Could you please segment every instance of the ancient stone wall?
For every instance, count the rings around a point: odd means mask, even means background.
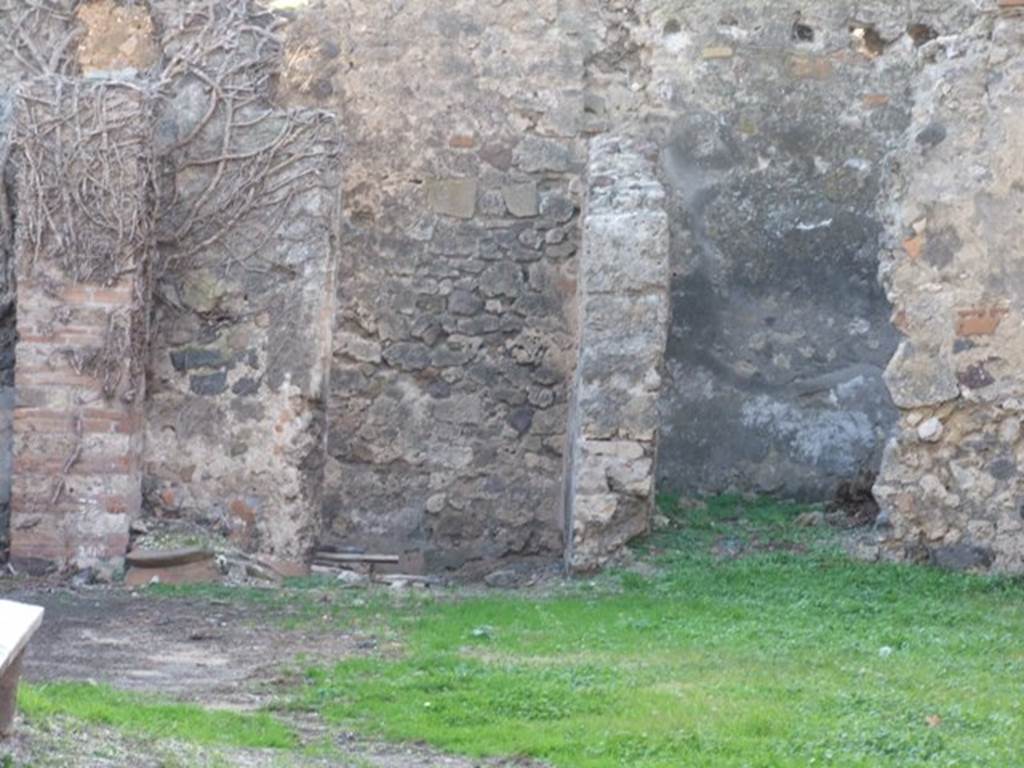
[[[885,550],[1018,568],[1011,509],[1016,497],[1013,358],[1017,281],[1008,226],[1016,199],[1011,91],[1020,42],[1012,37],[1020,11],[998,11],[997,0],[939,3],[652,0],[445,1],[291,0],[270,12],[250,2],[0,2],[0,164],[11,182],[3,124],[14,84],[39,75],[130,80],[158,93],[153,147],[155,252],[146,403],[143,511],[151,523],[197,527],[282,560],[297,561],[317,544],[400,553],[403,568],[484,573],[498,561],[599,565],[648,524],[653,462],[661,489],[696,495],[732,489],[825,499],[844,483],[870,483],[898,409],[905,411],[878,490],[893,531]],[[4,389],[13,366],[12,281],[0,283],[0,531],[4,526]],[[11,222],[0,206],[0,273],[10,274]]]
[[[338,134],[332,115],[315,110],[289,110],[276,107],[271,94],[282,53],[273,29],[278,19],[248,3],[207,4],[152,3],[161,59],[159,78],[172,97],[162,104],[155,152],[161,160],[159,223],[160,259],[150,351],[150,396],[147,406],[146,502],[152,517],[166,521],[182,520],[229,537],[236,544],[286,562],[301,562],[319,539],[325,441],[326,394],[334,301],[334,268],[338,178]]]
[[[573,570],[590,571],[621,555],[626,544],[649,529],[654,503],[654,466],[657,450],[658,420],[657,405],[669,318],[669,222],[665,207],[665,192],[656,175],[657,146],[611,135],[595,138],[590,144],[579,276],[579,344],[570,423],[569,466],[567,481],[568,531],[572,532],[567,559]]]
[[[145,514],[158,523],[227,535],[239,545],[285,561],[300,561],[318,540],[325,444],[325,395],[334,305],[333,277],[338,187],[337,131],[332,116],[316,110],[276,109],[271,90],[280,65],[279,18],[248,2],[124,4],[109,0],[43,6],[18,0],[0,6],[5,53],[0,82],[14,83],[39,74],[66,72],[71,85],[116,75],[155,95],[156,130],[145,146],[155,171],[147,216],[158,245],[151,272],[156,289],[145,310],[152,336],[143,350],[148,374],[145,425]],[[20,232],[36,205],[19,183],[15,219]],[[19,291],[25,298],[22,334],[34,330],[34,293]],[[140,516],[137,502],[129,505],[126,519]],[[93,201],[74,197],[80,208],[87,210]],[[61,302],[75,304],[70,293]]]
[[[905,336],[885,375],[901,414],[897,435],[889,444],[875,492],[883,511],[881,545],[882,556],[930,561],[950,567],[1024,571],[1024,443],[1021,438],[1024,396],[1024,260],[1019,239],[1024,205],[1024,13],[985,14],[955,37],[940,38],[922,49],[916,72],[914,110],[892,191],[891,253],[883,277],[896,310],[895,323]]]
[[[339,114],[346,142],[344,201],[329,412],[329,439],[325,505],[332,545],[403,553],[405,568],[483,570],[499,559],[557,561],[563,552],[563,468],[569,380],[573,371],[575,263],[578,240],[579,177],[587,154],[581,135],[583,48],[565,28],[556,2],[533,3],[384,3],[359,0],[348,3],[313,3],[301,9],[290,28],[282,95],[293,103],[331,107]]]

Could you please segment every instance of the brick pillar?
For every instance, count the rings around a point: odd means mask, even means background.
[[[647,531],[653,509],[657,427],[657,401],[667,338],[669,311],[669,230],[663,188],[656,177],[651,148],[624,138],[602,137],[592,140],[578,292],[580,345],[570,429],[570,467],[567,473],[567,503],[570,543],[566,557],[572,570],[594,570],[620,554],[627,541]]]
[[[95,567],[109,572],[120,565],[127,548],[130,519],[140,511],[141,491],[142,413],[150,246],[148,105],[141,92],[129,85],[108,81],[71,81],[53,78],[28,83],[17,95],[15,129],[18,171],[15,199],[18,213],[15,244],[18,336],[15,367],[14,466],[11,511],[11,556],[14,566],[34,573],[56,567]]]

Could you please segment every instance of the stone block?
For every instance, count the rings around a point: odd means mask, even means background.
[[[127,69],[146,70],[159,61],[159,51],[155,43],[153,22],[145,6],[120,6],[112,0],[94,0],[77,8],[76,18],[84,28],[84,33],[76,51],[78,62],[83,72],[88,75],[104,72],[115,72]]]
[[[714,60],[729,59],[733,57],[735,53],[734,48],[727,46],[708,46],[703,49],[701,55],[704,60]]]
[[[553,172],[568,172],[573,164],[573,154],[569,142],[559,139],[553,139],[529,135],[518,144],[513,152],[513,161],[520,170],[526,173]]]
[[[834,71],[832,64],[826,57],[794,56],[787,61],[787,70],[792,77],[800,79],[823,80],[830,78]]]
[[[961,392],[955,373],[941,353],[908,340],[901,343],[885,374],[885,381],[897,406],[904,408],[912,408],[940,404],[955,399]]]
[[[444,179],[430,181],[427,186],[428,205],[436,214],[462,219],[471,219],[475,215],[478,186],[477,179]]]
[[[585,255],[581,262],[581,274],[588,295],[607,293],[652,292],[664,291],[668,284],[669,270],[667,257],[669,238],[668,217],[665,211],[626,211],[620,214],[606,214],[586,217],[584,224],[584,239]]]
[[[539,197],[536,182],[528,182],[502,187],[502,195],[508,212],[515,217],[524,218],[537,216],[539,212]]]
[[[957,310],[956,333],[958,337],[982,336],[993,335],[1010,310],[1002,307],[984,307]]]
[[[379,342],[350,332],[339,331],[335,335],[334,341],[336,350],[340,353],[348,356],[359,362],[374,363],[380,363],[383,358],[382,348]]]

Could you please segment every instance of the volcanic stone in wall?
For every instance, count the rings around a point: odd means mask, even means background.
[[[403,567],[483,575],[498,561],[556,564],[563,554],[563,476],[568,384],[573,366],[575,262],[578,240],[578,179],[584,161],[581,39],[566,26],[577,18],[554,3],[481,3],[468,0],[395,4],[358,0],[325,4],[325,11],[299,12],[291,30],[288,61],[295,63],[282,82],[297,104],[331,106],[342,118],[350,163],[346,167],[337,320],[329,406],[329,456],[324,510],[330,519],[329,544],[403,554]]]
[[[1024,255],[1020,247],[1024,186],[1024,21],[1020,15],[984,16],[955,37],[936,40],[922,53],[916,86],[913,122],[907,134],[893,193],[893,248],[884,279],[904,338],[885,375],[901,413],[898,432],[887,447],[875,494],[882,508],[882,552],[884,556],[929,561],[948,567],[1024,572],[1024,444],[1021,433],[1024,403]]]

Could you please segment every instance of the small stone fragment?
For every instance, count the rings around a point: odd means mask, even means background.
[[[508,420],[509,425],[521,435],[527,433],[531,428],[533,421],[533,409],[525,406],[513,410],[509,415]]]
[[[484,306],[484,301],[474,293],[470,291],[460,289],[452,292],[448,299],[448,309],[452,314],[466,316],[474,315],[480,312]]]
[[[220,372],[208,375],[194,376],[190,377],[190,388],[193,393],[198,395],[209,396],[219,395],[227,390],[227,371],[220,371]]]
[[[485,576],[484,580],[487,586],[494,588],[511,588],[517,585],[519,579],[519,575],[515,570],[509,569],[501,569],[492,572]]]
[[[702,52],[702,58],[705,60],[718,60],[731,58],[734,54],[733,48],[726,46],[710,46],[704,48]]]
[[[366,585],[369,581],[368,577],[364,574],[357,573],[349,570],[340,570],[336,576],[336,580],[342,587],[357,587]]]
[[[936,443],[941,439],[944,429],[943,423],[937,418],[932,417],[926,420],[918,426],[917,431],[918,436],[921,441],[931,443]]]

